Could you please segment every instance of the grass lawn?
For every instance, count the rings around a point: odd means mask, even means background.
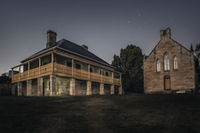
[[[200,95],[157,95],[131,94],[133,95],[115,96],[99,96],[67,97],[0,97],[0,133],[9,133],[11,132],[22,133],[82,133],[86,132],[91,133],[142,133],[200,133]]]

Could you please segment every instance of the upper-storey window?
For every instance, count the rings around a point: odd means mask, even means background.
[[[177,68],[178,70],[178,63],[176,55],[173,59],[173,63],[175,71]]]
[[[104,69],[103,68],[102,73],[104,76],[112,77],[112,72],[108,70]]]
[[[90,72],[96,73],[100,74],[100,68],[96,66],[91,65],[90,68]]]
[[[116,73],[116,71],[114,74],[114,78],[119,79],[120,79],[120,73]]]
[[[63,56],[56,54],[55,53],[55,57],[54,55],[56,63],[64,65],[70,67],[72,67],[72,60]]]
[[[156,65],[156,71],[159,72],[161,71],[160,62],[159,58],[158,60],[157,58]]]
[[[41,66],[44,65],[51,63],[51,55],[47,55],[41,58]]]
[[[170,54],[166,53],[164,55],[164,71],[166,71],[170,70],[170,64],[169,55]]]
[[[30,69],[33,69],[39,67],[39,59],[37,59],[35,60],[30,62]]]
[[[81,64],[76,63],[75,66],[76,69],[81,69]]]
[[[28,70],[28,63],[27,63],[23,65],[24,71],[24,72]]]
[[[74,67],[77,69],[79,69],[83,70],[88,71],[88,64],[78,61],[74,61]]]

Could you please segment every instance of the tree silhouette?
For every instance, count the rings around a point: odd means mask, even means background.
[[[11,80],[8,76],[4,75],[0,76],[0,95],[10,95],[11,84]]]
[[[142,68],[143,64],[143,56],[141,48],[137,46],[130,44],[132,45],[128,45],[125,49],[121,49],[120,56],[114,55],[113,58],[112,65],[122,72],[122,78],[123,88],[124,88],[126,92],[143,92],[143,72]]]
[[[195,49],[194,53],[197,58],[195,61],[195,66],[196,70],[195,70],[196,84],[196,92],[199,92],[200,88],[200,65],[199,67],[200,63],[199,65],[200,57],[200,42],[198,45],[197,43]]]

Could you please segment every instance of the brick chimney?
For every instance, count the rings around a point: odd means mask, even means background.
[[[51,30],[48,30],[47,33],[47,42],[46,46],[47,48],[52,46],[56,43],[57,33]]]
[[[160,30],[160,39],[168,38],[171,39],[171,30],[172,29],[168,28],[164,30]]]

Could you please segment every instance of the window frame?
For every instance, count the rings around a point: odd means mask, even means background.
[[[170,60],[169,55],[166,51],[163,58],[163,65],[164,71],[170,71]]]
[[[174,56],[173,59],[173,66],[174,70],[178,70],[178,61],[176,56]]]
[[[161,72],[161,64],[159,59],[157,59],[156,62],[156,72]]]

